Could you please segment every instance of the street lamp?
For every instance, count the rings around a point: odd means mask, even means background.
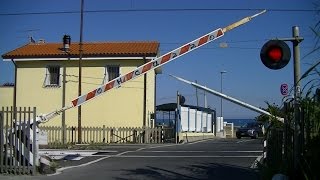
[[[222,81],[223,83],[222,79],[222,75],[225,73],[226,73],[228,72],[224,70],[220,72],[221,76],[221,91],[220,91],[222,94]],[[222,104],[222,97],[221,100],[221,110],[220,108],[221,112],[220,117],[222,118],[223,117]]]

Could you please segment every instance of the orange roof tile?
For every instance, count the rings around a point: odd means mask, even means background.
[[[159,47],[159,43],[155,41],[145,42],[138,41],[136,42],[97,42],[83,43],[83,57],[141,57],[139,56],[153,57],[157,55]],[[30,43],[2,55],[2,59],[33,58],[46,58],[65,57],[65,53],[62,49],[62,43]],[[70,53],[71,57],[79,57],[79,43],[72,43],[70,46]]]

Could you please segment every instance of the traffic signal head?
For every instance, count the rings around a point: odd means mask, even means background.
[[[286,66],[289,62],[291,57],[291,53],[290,49],[287,44],[283,41],[277,40],[269,40],[268,42],[264,44],[261,50],[260,55],[261,60],[264,65],[269,68],[275,70],[280,69]]]

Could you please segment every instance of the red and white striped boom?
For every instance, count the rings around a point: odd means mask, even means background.
[[[144,64],[130,72],[124,75],[118,77],[95,89],[85,94],[80,96],[73,100],[72,99],[71,105],[62,108],[62,109],[46,114],[38,116],[37,121],[38,123],[45,122],[60,114],[62,112],[68,109],[79,106],[101,95],[107,91],[120,86],[122,84],[138,77],[173,60],[194,50],[219,38],[223,36],[225,32],[229,31],[235,28],[248,22],[253,18],[257,16],[266,12],[266,10],[264,10],[252,16],[247,17],[240,20],[224,28],[219,28],[192,41],[183,45],[180,47],[167,53],[148,62]]]

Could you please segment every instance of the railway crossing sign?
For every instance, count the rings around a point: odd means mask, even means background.
[[[288,85],[284,83],[285,84],[281,84],[280,89],[282,95],[284,96],[288,95]]]

